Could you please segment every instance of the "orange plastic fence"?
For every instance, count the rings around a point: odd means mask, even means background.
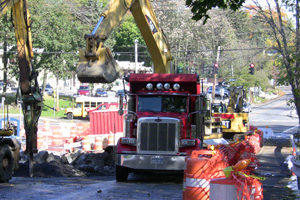
[[[237,190],[237,196],[239,200],[251,200],[253,199],[258,200],[262,200],[263,198],[263,190],[262,183],[257,179],[251,177],[247,177],[242,175],[238,175],[232,174],[233,179]]]
[[[228,159],[229,165],[234,165],[240,160],[246,159],[250,159],[251,161],[250,165],[248,166],[246,170],[251,171],[252,171],[259,165],[258,160],[254,152],[254,148],[251,146],[247,140],[244,140],[244,141],[237,143],[229,145],[219,145],[218,148]]]
[[[248,146],[249,144],[252,149],[253,147],[253,153],[258,154],[261,149],[261,139],[259,134],[257,133],[247,136],[246,140],[248,141]]]
[[[211,182],[211,187],[210,200],[221,200],[219,199],[226,200],[262,200],[263,198],[263,190],[262,185],[259,181],[259,180],[249,177],[239,176],[235,176],[234,174],[234,177],[228,178],[212,179]]]
[[[199,199],[204,200],[209,199],[209,188],[210,180],[214,178],[225,177],[224,171],[222,170],[228,166],[228,162],[226,157],[218,150],[214,151],[210,150],[196,150],[191,152],[191,154],[186,156],[186,168],[184,171],[183,195],[183,199],[188,200],[192,199],[195,200]]]

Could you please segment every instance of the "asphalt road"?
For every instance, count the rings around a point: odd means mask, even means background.
[[[272,129],[274,133],[290,133],[294,132],[299,124],[298,116],[295,114],[295,110],[291,111],[291,109],[287,106],[287,102],[292,96],[291,92],[289,88],[290,87],[287,87],[283,88],[286,93],[286,95],[276,99],[260,105],[256,105],[253,110],[253,112],[251,112],[249,116],[250,120],[250,124],[260,128],[264,128],[267,126]]]
[[[76,199],[81,200],[90,199],[121,200],[128,199],[137,200],[144,199],[159,200],[182,199],[182,174],[172,175],[153,174],[135,175],[130,174],[128,182],[118,184],[112,176],[94,177],[73,177],[39,178],[15,177],[8,183],[4,183],[0,184],[0,200],[35,200],[39,199],[62,200]],[[281,199],[268,194],[275,194],[276,190],[278,195],[276,197],[290,195],[290,191],[279,188],[285,188],[286,180],[289,176],[286,166],[282,163],[286,155],[289,153],[287,147],[272,145],[263,149],[260,155],[260,159],[262,162],[261,170],[257,174],[265,176],[269,182],[265,182],[265,199]],[[289,96],[285,96],[270,103],[256,107],[250,115],[251,124],[258,127],[263,127],[268,126],[274,130],[274,133],[288,133],[294,130],[293,128],[298,125],[298,119],[295,117],[288,117],[289,109],[286,105],[286,100]],[[268,177],[274,177],[277,179],[271,179]],[[268,170],[271,173],[267,174]]]
[[[250,124],[260,128],[272,128],[274,138],[265,138],[265,142],[264,146],[258,155],[258,157],[260,164],[259,168],[256,170],[256,174],[266,178],[263,182],[264,200],[271,200],[275,199],[282,200],[290,200],[297,199],[297,192],[293,191],[289,188],[287,186],[292,182],[291,177],[292,176],[291,172],[288,168],[287,159],[292,153],[292,149],[289,142],[289,135],[295,133],[299,127],[299,122],[294,109],[293,111],[287,106],[287,102],[292,96],[292,95],[288,87],[285,88],[286,95],[271,101],[267,103],[256,106],[250,116]]]

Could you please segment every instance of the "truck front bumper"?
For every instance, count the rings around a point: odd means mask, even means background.
[[[185,156],[183,155],[153,155],[127,154],[117,154],[116,157],[116,165],[126,167],[131,169],[142,170],[184,170]]]

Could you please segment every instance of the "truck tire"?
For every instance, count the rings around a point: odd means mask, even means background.
[[[128,173],[128,169],[125,168],[120,166],[116,165],[116,181],[119,182],[123,182],[127,181],[128,175],[129,171]]]
[[[0,182],[8,182],[11,178],[13,173],[13,169],[14,161],[12,153],[9,146],[6,144],[1,146],[0,147]]]
[[[67,119],[72,120],[73,118],[73,114],[71,113],[67,113]]]

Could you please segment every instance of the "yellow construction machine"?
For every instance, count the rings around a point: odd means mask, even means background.
[[[151,56],[154,67],[154,73],[172,73],[173,71],[170,66],[170,62],[172,59],[169,47],[165,35],[159,25],[149,0],[111,0],[105,10],[101,15],[100,19],[91,34],[85,35],[86,43],[86,47],[84,50],[80,50],[80,60],[77,72],[78,79],[82,82],[95,83],[110,83],[120,77],[120,69],[117,63],[113,58],[112,54],[109,49],[104,47],[104,43],[112,31],[121,21],[126,13],[130,10],[145,41]]]
[[[243,111],[243,106],[245,99],[245,90],[241,87],[236,87],[231,89],[230,93],[229,102],[227,108],[228,109],[222,109],[224,113],[220,112],[215,112],[213,115],[216,117],[220,117],[222,121],[223,129],[223,134],[224,138],[229,139],[233,139],[248,132],[250,127],[249,122],[248,113]]]
[[[37,73],[32,66],[31,61],[33,56],[30,23],[30,13],[29,15],[27,0],[0,0],[0,17],[7,13],[7,11],[11,9],[17,46],[17,55],[19,66],[19,71],[20,77],[19,81],[22,100],[22,108],[24,116],[24,125],[26,137],[26,152],[29,156],[29,166],[30,176],[33,176],[33,154],[37,152],[37,125],[42,109],[42,98],[37,80]],[[3,151],[0,151],[0,181],[8,181],[11,176],[13,168],[11,164],[13,157],[10,152],[14,150],[17,145],[11,142],[10,136],[0,134],[0,147]]]

